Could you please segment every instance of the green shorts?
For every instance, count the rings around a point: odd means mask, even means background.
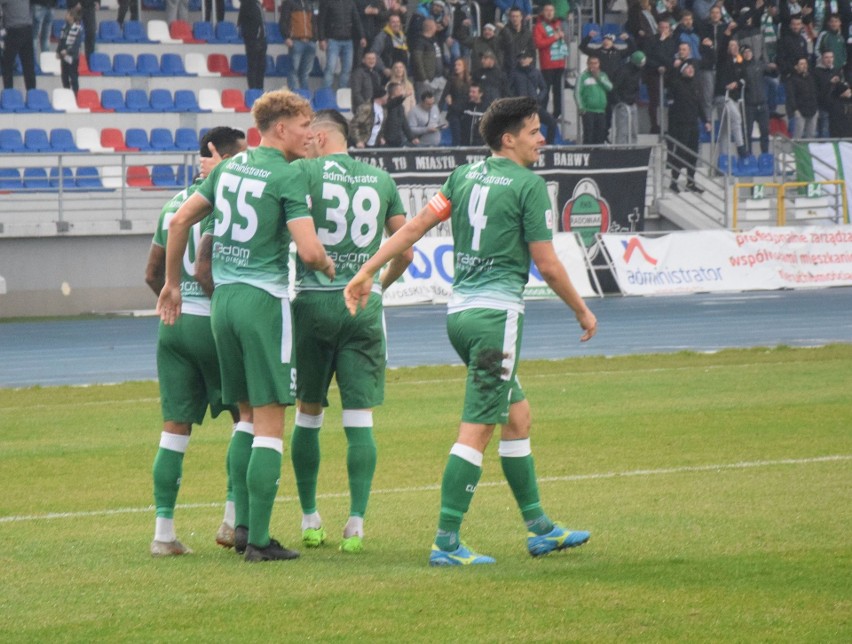
[[[524,315],[520,312],[493,309],[476,308],[448,314],[447,325],[449,338],[454,348],[467,367],[467,375],[462,422],[483,424],[505,424],[508,420],[509,406],[526,398],[516,375],[521,345]]]
[[[275,404],[291,405],[295,402],[296,364],[294,353],[290,304],[287,299],[278,298],[258,288],[245,284],[226,284],[216,288],[213,295],[211,313],[212,327],[221,366],[223,399],[230,404],[246,401],[253,407]]]
[[[347,310],[342,290],[330,291],[303,291],[294,299],[293,306],[297,361],[301,366],[298,376],[298,399],[303,402],[328,404],[327,395],[332,376],[336,375],[343,409],[368,409],[383,403],[386,361],[386,342],[381,297],[375,293],[371,294],[366,308],[353,317]]]
[[[235,410],[223,404],[219,365],[209,317],[187,314],[182,314],[173,327],[160,322],[157,346],[157,367],[163,420],[181,423],[200,424],[203,420],[208,404],[214,418],[226,409]]]

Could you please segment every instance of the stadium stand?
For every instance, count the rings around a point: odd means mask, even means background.
[[[55,128],[51,130],[49,137],[50,149],[55,152],[78,152],[82,150],[76,144],[73,136],[70,130],[66,128]]]
[[[0,130],[0,152],[5,153],[14,153],[23,152],[25,149],[23,138],[19,130],[15,129],[8,128]]]
[[[24,112],[29,111],[26,107],[24,97],[20,90],[13,88],[5,89],[0,92],[0,112]]]
[[[45,90],[37,88],[27,91],[26,104],[27,109],[32,112],[56,112],[57,110],[52,106],[49,95]]]
[[[0,168],[0,191],[16,191],[22,189],[23,185],[20,170],[16,168]]]
[[[147,36],[146,29],[141,22],[131,20],[124,23],[123,42],[130,43],[148,43],[152,42]]]
[[[28,128],[24,134],[24,145],[27,152],[48,152],[51,148],[49,138],[47,133],[44,129],[38,128]]]
[[[39,167],[28,167],[24,169],[23,176],[23,186],[25,190],[40,191],[49,190],[51,186],[45,168]]]
[[[259,89],[247,89],[244,94],[245,98],[245,103],[246,107],[250,110],[254,103],[263,93],[263,91]]]
[[[171,112],[176,111],[174,99],[170,90],[161,88],[151,89],[149,97],[150,107],[153,111],[160,112]]]
[[[147,53],[141,53],[136,57],[135,75],[150,76],[160,76],[161,74],[160,64],[155,54]]]
[[[50,168],[48,184],[50,188],[66,190],[73,188],[75,185],[75,181],[73,171],[70,167],[65,166],[61,168],[55,167]]]
[[[153,149],[150,143],[148,133],[143,128],[128,128],[125,132],[125,143],[130,148],[139,151],[149,151]]]
[[[77,188],[87,190],[102,190],[104,186],[97,167],[91,166],[81,166],[76,169],[75,178],[75,184]]]
[[[178,149],[175,145],[174,138],[171,130],[167,128],[158,128],[160,127],[151,129],[150,138],[150,145],[152,149],[159,151],[175,151]]]
[[[195,152],[199,150],[199,138],[194,128],[180,127],[175,131],[174,144],[176,149],[184,151]]]

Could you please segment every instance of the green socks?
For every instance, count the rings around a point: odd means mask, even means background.
[[[320,454],[319,431],[323,422],[323,414],[315,416],[296,411],[295,427],[291,439],[291,461],[293,466],[298,494],[303,514],[314,514],[317,510],[316,496],[318,475],[320,463]]]
[[[347,410],[344,410],[344,430],[348,441],[347,456],[347,465],[350,493],[350,516],[359,517],[364,517],[366,511],[377,460],[377,451],[373,435],[372,426],[347,426],[347,421],[352,423],[352,419],[347,419]],[[362,414],[365,412],[356,412]]]
[[[264,548],[270,544],[269,526],[273,507],[280,481],[283,447],[282,439],[267,437],[254,437],[246,478],[249,496],[249,543],[258,548]]]
[[[189,440],[189,436],[168,433],[164,431],[161,435],[160,445],[153,464],[154,499],[157,517],[168,518],[173,518],[175,506],[181,480],[183,459]]]
[[[529,438],[517,440],[507,441],[501,441],[498,449],[504,474],[517,503],[529,531],[539,534],[545,534],[553,530],[553,524],[542,510],[535,472],[534,462],[531,451]]]
[[[438,529],[435,542],[440,549],[451,552],[460,546],[459,532],[464,515],[468,510],[482,472],[482,453],[471,447],[456,442],[451,449],[449,458],[443,474],[441,497],[441,506]]]
[[[228,468],[229,476],[235,508],[234,526],[240,526],[249,527],[249,496],[246,477],[252,450],[252,442],[254,438],[253,423],[238,422],[233,433],[228,451]]]

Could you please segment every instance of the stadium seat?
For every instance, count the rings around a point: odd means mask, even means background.
[[[221,100],[224,107],[233,109],[237,112],[246,112],[250,111],[245,102],[245,98],[243,92],[237,89],[231,88],[227,88],[222,90]]]
[[[85,56],[80,56],[80,65],[78,70],[81,75],[91,75],[98,76],[106,74],[112,71],[112,64],[108,55],[102,52],[95,51],[88,58]],[[85,72],[83,68],[85,59],[87,62],[87,67]]]
[[[20,131],[16,129],[2,129],[0,132],[0,152],[5,153],[12,153],[21,152],[25,150],[23,138]]]
[[[129,147],[126,144],[124,135],[120,129],[107,127],[107,128],[102,129],[100,137],[101,145],[105,148],[121,152],[131,151]]]
[[[192,26],[192,35],[195,40],[202,43],[211,42],[215,40],[215,33],[212,24],[208,21],[195,21]]]
[[[77,100],[72,90],[65,88],[54,88],[52,91],[52,97],[51,102],[53,107],[56,111],[68,113],[88,113],[90,110],[86,108],[82,108],[78,106]]]
[[[336,92],[336,100],[339,110],[343,112],[351,112],[352,108],[351,95],[351,88],[339,88]]]
[[[23,188],[29,190],[47,190],[51,188],[47,173],[45,169],[41,167],[34,168],[29,167],[24,169],[23,176]]]
[[[218,90],[210,88],[203,88],[199,90],[198,101],[199,107],[203,110],[220,113],[231,113],[236,110],[232,107],[227,107],[223,106],[220,94],[219,94]]]
[[[617,23],[604,23],[601,28],[601,34],[611,34],[618,38],[624,31],[621,25]]]
[[[57,112],[51,104],[48,93],[43,89],[34,88],[27,92],[26,103],[27,109],[32,112],[51,113]]]
[[[185,68],[188,74],[203,77],[218,77],[222,75],[219,72],[208,70],[208,56],[195,52],[188,52],[185,56]]]
[[[52,20],[51,27],[51,41],[55,42],[59,40],[66,21],[60,18],[56,18]]]
[[[161,55],[160,66],[160,75],[167,76],[185,76],[189,75],[184,67],[183,61],[180,55],[175,53],[165,53]]]
[[[152,150],[147,132],[141,128],[128,128],[125,132],[125,142],[128,147],[140,151],[148,151]]]
[[[173,151],[177,150],[171,129],[158,127],[156,128],[152,128],[150,135],[150,145],[153,150],[162,151]]]
[[[193,35],[192,30],[192,26],[184,20],[174,20],[169,26],[169,31],[171,38],[182,41],[186,44],[200,44],[205,41],[197,40]]]
[[[312,101],[312,91],[307,88],[298,88],[292,91],[309,101]]]
[[[149,53],[140,53],[137,57],[136,62],[135,75],[154,77],[162,75],[160,65],[156,55]]]
[[[230,58],[230,65],[229,65],[231,72],[237,75],[245,75],[247,72],[247,56],[244,54],[232,54]]]
[[[738,159],[736,166],[732,169],[732,173],[736,176],[742,176],[746,177],[755,176],[758,172],[758,159],[753,155],[749,155],[741,159]]]
[[[292,69],[292,60],[289,54],[279,54],[275,60],[275,76],[287,77]]]
[[[718,161],[718,169],[721,173],[725,174],[728,172],[730,164],[730,157],[726,154],[720,154]],[[734,161],[734,165],[730,168],[733,174],[734,167],[737,161]]]
[[[175,90],[174,101],[174,110],[178,112],[191,113],[200,113],[208,110],[202,109],[199,105],[194,92],[188,89]]]
[[[101,138],[100,134],[96,128],[86,126],[77,128],[75,140],[78,148],[84,151],[97,152],[113,151],[112,148],[107,148],[101,145]]]
[[[54,128],[50,130],[49,141],[51,150],[57,152],[78,152],[82,150],[75,144],[74,138],[70,130],[66,128]]]
[[[98,27],[97,41],[101,43],[115,43],[124,41],[124,38],[121,26],[119,24],[116,20],[103,20],[99,22]]]
[[[61,63],[54,51],[44,51],[39,54],[39,66],[43,75],[54,75],[59,76],[61,73]]]
[[[9,191],[20,190],[23,186],[20,171],[16,168],[0,168],[0,191]]]
[[[51,167],[49,174],[49,186],[52,188],[66,190],[73,189],[75,186],[75,182],[73,172],[70,167],[64,166],[61,170],[57,167]]]
[[[105,166],[101,168],[101,174],[103,186],[108,189],[121,188],[125,185],[125,178],[121,166]]]
[[[312,100],[313,110],[330,109],[339,110],[336,98],[336,91],[331,88],[318,88],[315,92]]]
[[[165,11],[166,7],[165,4],[165,0],[142,0],[142,9],[149,11]]]
[[[597,36],[592,42],[599,42],[601,35],[601,27],[598,23],[590,22],[582,25],[581,37],[584,39],[589,33],[593,31],[597,32]]]
[[[177,180],[174,168],[170,165],[157,164],[152,167],[151,174],[151,181],[153,186],[160,187],[166,187],[175,188],[181,185]]]
[[[770,153],[762,153],[758,158],[758,176],[772,176],[774,173],[774,168],[775,162],[774,155]]]
[[[239,34],[235,23],[227,21],[223,21],[216,24],[214,28],[214,40],[208,40],[208,42],[226,44],[243,44],[243,39]]]
[[[271,21],[267,21],[265,24],[265,30],[268,44],[283,44],[285,41],[282,36],[277,22]],[[272,12],[274,12],[274,8],[273,6]]]
[[[125,107],[116,109],[117,112],[150,112],[154,111],[150,104],[148,96],[144,89],[134,89],[126,90],[124,99]],[[103,100],[103,92],[102,97]]]
[[[150,172],[146,166],[129,166],[127,169],[126,182],[128,187],[150,187],[152,184]]]
[[[207,61],[208,70],[212,72],[217,72],[223,76],[237,76],[240,74],[236,74],[231,71],[229,66],[228,59],[224,54],[209,54]]]
[[[129,43],[151,43],[147,36],[146,29],[140,21],[129,20],[125,22],[124,26],[123,41]]]
[[[13,112],[26,112],[30,111],[26,107],[24,97],[20,90],[13,88],[5,89],[0,92],[0,112],[4,112],[8,113]]]
[[[113,112],[114,108],[105,107],[101,103],[101,99],[95,90],[86,88],[82,88],[78,91],[76,99],[78,107],[82,109],[86,109],[92,112],[104,113],[109,112]]]
[[[147,22],[147,39],[152,42],[156,42],[166,44],[175,44],[182,43],[183,39],[172,37],[167,21],[154,19]]]
[[[97,190],[105,188],[101,179],[97,167],[91,166],[81,166],[76,169],[75,178],[75,184],[77,188],[85,190]]]
[[[27,152],[46,152],[50,151],[50,143],[48,135],[44,129],[38,128],[28,128],[24,134],[24,144]]]
[[[258,147],[261,140],[261,136],[258,129],[253,126],[248,128],[247,135],[247,143],[249,147]]]
[[[172,112],[176,111],[175,103],[171,91],[167,89],[159,88],[151,89],[150,97],[149,97],[151,109],[157,112]]]
[[[199,150],[200,145],[198,136],[194,128],[184,127],[180,127],[175,131],[174,144],[178,150],[195,152]]]
[[[245,101],[246,107],[250,110],[254,103],[264,92],[260,89],[247,89],[245,92]]]
[[[132,55],[124,53],[118,53],[114,55],[112,62],[112,68],[108,71],[103,72],[103,76],[134,76],[138,75],[136,67],[136,63]]]
[[[275,66],[275,59],[273,55],[267,54],[266,59],[266,66],[265,77],[277,77],[277,72]]]

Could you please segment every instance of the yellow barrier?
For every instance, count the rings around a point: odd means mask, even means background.
[[[843,222],[849,224],[849,211],[845,186],[845,180],[826,180],[810,182],[794,182],[778,183],[774,182],[752,183],[735,183],[732,218],[732,229],[738,229],[739,189],[752,189],[757,186],[777,189],[776,218],[776,224],[783,227],[786,223],[786,211],[785,194],[788,189],[796,189],[812,185],[835,185],[840,187],[839,191],[841,196]]]

